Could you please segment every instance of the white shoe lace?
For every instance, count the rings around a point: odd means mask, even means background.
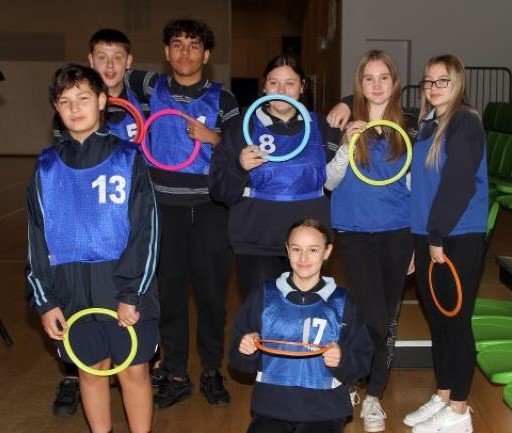
[[[417,411],[418,412],[425,412],[431,416],[432,416],[440,412],[444,407],[443,406],[440,410],[439,407],[441,403],[445,404],[444,402],[437,400],[433,397],[429,400],[429,401],[422,405]]]
[[[361,403],[361,399],[357,391],[358,390],[354,390],[350,392],[350,397],[352,405],[353,406],[355,406]]]
[[[460,414],[454,411],[450,406],[446,405],[446,406],[436,413],[428,420],[426,421],[430,424],[438,426],[440,425],[444,425],[447,420],[455,416],[457,418],[466,416],[467,413],[471,413],[472,409],[468,406],[467,410],[464,414]]]
[[[381,420],[386,419],[387,416],[380,404],[379,401],[373,401],[365,399],[363,402],[363,407],[361,413],[361,418],[376,419]]]

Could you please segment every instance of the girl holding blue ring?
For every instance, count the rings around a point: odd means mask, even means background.
[[[268,101],[277,100],[281,100],[287,102],[297,109],[304,120],[304,135],[299,145],[288,153],[278,156],[271,155],[270,150],[275,151],[276,147],[273,143],[262,142],[260,145],[260,150],[267,150],[269,153],[265,158],[270,161],[279,162],[287,161],[298,155],[305,147],[309,139],[311,129],[310,124],[311,118],[305,106],[298,101],[285,95],[275,94],[261,97],[252,104],[247,111],[244,117],[243,124],[243,132],[245,141],[249,145],[253,144],[249,131],[249,124],[251,116],[260,105]]]
[[[324,116],[306,110],[300,102],[306,88],[306,76],[294,57],[282,54],[272,59],[265,68],[263,75],[263,96],[251,105],[244,118],[233,120],[213,154],[209,178],[212,198],[229,206],[229,223],[228,234],[236,256],[240,286],[243,297],[253,289],[260,289],[262,280],[275,278],[290,269],[284,247],[288,228],[296,220],[302,218],[314,218],[325,224],[330,224],[329,200],[325,197],[323,187],[326,177],[326,164],[338,147],[341,137],[340,130],[328,126]]]

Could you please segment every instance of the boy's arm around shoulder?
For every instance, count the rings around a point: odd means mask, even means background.
[[[356,383],[360,378],[364,377],[369,373],[373,356],[373,343],[367,328],[358,317],[356,306],[353,298],[349,295],[346,302],[343,319],[343,323],[340,336],[339,344],[342,351],[341,361],[338,367],[329,368],[334,375],[339,381],[348,385]]]
[[[124,81],[125,86],[132,91],[140,102],[148,102],[153,91],[155,87],[159,75],[157,72],[132,69],[130,69],[125,72]]]
[[[26,199],[28,226],[28,260],[25,272],[25,291],[27,303],[30,307],[35,308],[40,315],[45,313],[59,306],[57,298],[53,292],[54,284],[54,274],[50,266],[48,248],[44,231],[44,222],[43,213],[41,207],[39,181],[38,173],[36,168],[33,174],[32,178],[27,189]]]
[[[138,305],[139,297],[145,295],[154,284],[160,238],[158,214],[154,193],[148,170],[139,151],[135,158],[132,176],[132,183],[129,200],[129,209],[130,233],[127,245],[116,266],[114,277],[115,284],[117,291],[116,297],[118,301],[132,305]]]
[[[231,367],[237,370],[245,372],[255,372],[259,366],[260,358],[260,352],[258,351],[251,355],[242,354],[239,349],[240,343],[244,335],[255,332],[260,334],[261,328],[262,298],[263,290],[253,290],[242,305],[239,310],[233,327],[231,345],[229,356],[229,362]]]
[[[234,121],[241,118],[240,110],[236,98],[232,92],[224,88],[223,88],[221,92],[220,99],[220,106],[218,124],[218,128],[221,135],[224,135],[227,130]]]

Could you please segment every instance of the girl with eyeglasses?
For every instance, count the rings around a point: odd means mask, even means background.
[[[465,95],[465,72],[461,60],[452,54],[431,58],[426,64],[421,83],[422,91],[419,132],[415,143],[411,170],[412,178],[411,200],[412,212],[411,228],[415,238],[415,263],[417,290],[431,331],[434,368],[437,392],[425,404],[405,417],[404,423],[413,427],[413,433],[469,433],[473,431],[469,407],[466,403],[475,366],[475,347],[471,324],[471,318],[483,267],[485,235],[488,207],[488,193],[486,163],[485,136],[481,120],[476,111],[468,105]],[[444,316],[435,305],[428,286],[429,263],[434,262],[433,278],[437,297],[443,307],[448,309],[455,304],[456,293],[454,280],[445,260],[446,255],[453,263],[459,276],[463,290],[461,311],[453,317]]]

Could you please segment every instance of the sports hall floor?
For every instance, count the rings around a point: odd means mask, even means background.
[[[57,418],[50,413],[56,386],[61,378],[50,344],[43,334],[38,316],[25,306],[23,272],[26,256],[26,218],[24,206],[25,189],[34,165],[34,157],[0,157],[0,316],[15,343],[9,348],[0,339],[0,433],[88,433],[81,409],[70,418]],[[252,385],[239,383],[228,376],[227,385],[232,395],[232,404],[222,407],[214,407],[207,404],[196,388],[191,398],[175,406],[155,411],[153,433],[243,433],[250,419],[249,408]],[[405,413],[423,403],[434,389],[433,376],[431,369],[393,369],[383,403],[387,416],[387,433],[406,433],[412,431],[401,422]],[[476,433],[512,433],[512,412],[501,400],[501,387],[491,385],[477,369],[469,402],[474,412],[474,428]],[[485,273],[480,290],[480,296],[504,299],[512,297],[512,293],[499,282],[495,255],[512,255],[512,213],[501,211],[496,226],[496,230],[486,260]],[[428,338],[428,333],[418,305],[407,303],[402,310],[399,333],[402,338]],[[126,432],[118,388],[112,388],[114,429],[116,433]],[[230,327],[239,304],[236,288],[236,279],[233,272],[228,303],[227,338],[230,334]],[[360,406],[355,409],[354,419],[345,429],[346,433],[363,432],[359,416]],[[200,368],[196,354],[191,353],[190,376],[197,385]],[[405,291],[404,298],[412,301],[415,297],[412,282]],[[341,283],[343,279],[335,262],[332,272]]]

